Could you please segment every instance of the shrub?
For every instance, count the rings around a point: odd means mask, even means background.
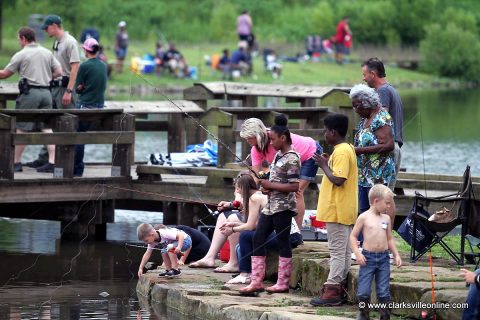
[[[420,45],[420,49],[423,60],[423,65],[426,70],[442,76],[453,77],[476,81],[480,80],[480,43],[477,35],[469,31],[463,29],[452,23],[448,23],[445,28],[438,24],[432,24],[426,28],[426,36]]]

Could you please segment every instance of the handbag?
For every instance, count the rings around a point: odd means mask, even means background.
[[[424,225],[417,221],[416,226],[417,230],[415,236],[416,241],[415,244],[415,251],[420,252],[430,245],[433,239],[433,235],[427,231],[427,229]],[[403,222],[397,231],[400,236],[408,243],[412,246],[413,240],[413,217],[415,208],[412,209],[407,217]],[[428,219],[430,215],[428,211],[423,208],[424,205],[418,204],[416,210],[416,214],[424,218],[424,219]]]

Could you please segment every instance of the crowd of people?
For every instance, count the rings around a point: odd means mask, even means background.
[[[240,135],[251,147],[252,172],[241,172],[235,181],[234,201],[221,201],[218,205],[219,215],[211,242],[197,230],[184,226],[174,228],[158,225],[141,224],[137,229],[138,239],[149,245],[139,266],[138,277],[142,276],[145,266],[155,249],[159,246],[165,268],[162,277],[178,277],[181,273],[181,265],[188,263],[191,268],[214,268],[215,272],[239,273],[228,284],[246,284],[239,292],[248,295],[265,290],[271,293],[288,292],[292,266],[292,249],[303,243],[300,231],[305,211],[303,192],[315,178],[319,167],[324,172],[317,208],[317,219],[326,223],[328,246],[330,254],[330,271],[319,296],[312,299],[311,304],[315,306],[336,306],[344,303],[352,252],[360,268],[357,295],[359,302],[370,302],[372,282],[375,278],[377,299],[381,302],[390,302],[390,254],[396,266],[401,267],[402,262],[392,237],[392,230],[395,217],[394,189],[401,162],[401,148],[403,144],[403,106],[399,93],[387,82],[384,64],[376,57],[362,63],[361,70],[365,84],[355,85],[349,92],[352,108],[360,117],[352,145],[345,140],[349,125],[347,116],[340,114],[332,114],[324,118],[325,142],[333,147],[332,155],[324,153],[320,144],[311,138],[290,133],[286,116],[278,115],[270,129],[259,119],[251,118],[243,122]],[[16,101],[16,109],[103,109],[107,79],[107,65],[99,58],[100,44],[94,37],[86,38],[82,45],[85,61],[81,63],[76,39],[63,29],[62,18],[49,14],[41,26],[54,41],[52,52],[35,42],[35,32],[29,27],[20,27],[17,36],[21,49],[0,72],[0,79],[5,79],[18,72],[20,93]],[[247,11],[238,20],[239,49],[229,58],[227,49],[219,63],[219,68],[249,72],[244,52],[253,45],[252,23]],[[169,50],[164,52],[159,44],[156,53],[161,68],[174,72],[188,68],[182,55],[171,42]],[[462,275],[471,286],[468,298],[469,303],[468,316],[478,316],[480,304],[478,300],[479,272],[463,270]],[[53,172],[55,165],[55,146],[49,145],[42,150],[36,160],[26,164],[40,172]],[[263,280],[265,275],[267,251],[279,252],[277,283],[264,289]],[[122,21],[119,25],[115,50],[119,61],[123,63],[128,45],[126,23]],[[75,149],[74,176],[81,177],[84,171],[84,145],[77,145]],[[215,258],[227,239],[230,246],[230,257],[226,265],[215,268]],[[38,130],[53,132],[44,123],[19,123],[16,130],[20,133]],[[25,147],[17,145],[15,149],[15,172],[23,171],[21,157]],[[84,132],[90,129],[92,122],[80,121],[77,131]],[[359,319],[369,319],[368,303],[359,312]],[[380,309],[381,319],[390,319],[390,309]],[[350,34],[347,18],[340,27],[346,35]],[[260,172],[270,172],[266,179]]]
[[[16,109],[98,109],[104,107],[104,103],[107,78],[107,65],[99,59],[100,44],[93,38],[87,38],[82,46],[86,60],[80,64],[80,53],[76,39],[63,29],[62,18],[56,15],[47,15],[43,21],[42,28],[54,41],[52,52],[37,43],[34,30],[28,27],[21,27],[17,33],[17,37],[21,50],[15,54],[5,68],[0,71],[0,79],[5,79],[18,72],[20,78],[19,85],[20,93],[16,100]],[[26,166],[35,168],[37,172],[53,173],[55,166],[55,145],[48,145],[41,150],[36,160],[26,163]],[[44,132],[52,132],[52,128],[41,122],[17,122],[16,127],[16,132],[21,133],[40,130]],[[74,176],[79,177],[83,175],[84,166],[83,162],[84,150],[84,145],[77,145],[75,149],[74,170]],[[15,145],[14,172],[23,172],[22,156],[25,145]],[[87,121],[79,121],[78,132],[86,132],[92,124]]]
[[[316,219],[326,223],[328,246],[330,254],[330,270],[326,281],[322,286],[320,295],[310,300],[313,306],[336,306],[344,304],[347,299],[347,279],[352,261],[352,255],[360,267],[356,297],[359,303],[358,319],[369,319],[372,282],[376,283],[377,301],[388,303],[379,310],[381,319],[389,319],[391,311],[387,304],[393,300],[390,293],[390,264],[394,263],[399,268],[403,263],[392,236],[393,223],[395,218],[394,187],[401,160],[403,107],[399,94],[387,81],[383,62],[376,58],[370,58],[361,65],[364,83],[356,85],[350,90],[349,95],[353,109],[360,117],[352,145],[345,139],[349,126],[349,118],[341,114],[331,114],[324,118],[325,142],[333,147],[332,154],[324,153],[319,143],[310,138],[290,133],[285,116],[277,116],[272,127],[268,129],[261,120],[254,118],[246,119],[241,126],[240,136],[251,146],[251,168],[256,174],[249,171],[241,172],[235,181],[235,207],[229,201],[221,201],[217,207],[221,213],[217,221],[210,248],[202,258],[189,264],[193,268],[215,268],[214,272],[229,272],[238,274],[226,284],[247,285],[239,289],[240,294],[249,295],[265,290],[271,293],[288,292],[292,266],[292,248],[303,243],[300,231],[305,210],[303,192],[316,175],[319,166],[324,174],[320,189]],[[277,281],[273,286],[264,288],[263,281],[265,275],[267,250],[279,254]],[[468,298],[470,308],[465,313],[478,315],[478,274],[465,270],[462,275],[471,286]],[[230,246],[230,259],[224,266],[216,267],[215,258],[227,239]],[[179,241],[173,244],[180,251],[182,245]],[[139,239],[148,242],[142,235],[139,228]],[[260,174],[269,171],[269,175],[266,179]],[[138,274],[143,274],[143,259]],[[181,270],[174,270],[175,274],[181,274]]]

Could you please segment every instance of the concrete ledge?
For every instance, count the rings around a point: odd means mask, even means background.
[[[181,277],[174,279],[158,278],[157,271],[148,273],[137,283],[137,293],[150,303],[154,310],[162,310],[166,307],[178,313],[194,316],[199,319],[249,320],[254,319],[269,320],[338,319],[355,318],[357,310],[355,302],[359,265],[353,265],[349,276],[348,293],[351,304],[333,308],[313,308],[309,303],[311,297],[318,294],[327,277],[329,270],[328,249],[326,243],[308,242],[303,246],[294,250],[293,270],[290,285],[297,288],[288,294],[272,294],[262,293],[255,297],[239,296],[238,289],[244,285],[223,285],[231,278],[231,274],[214,274],[211,269],[192,269],[184,266]],[[391,278],[391,289],[392,299],[398,303],[431,303],[430,268],[421,261],[416,264],[409,264],[406,256],[402,268],[392,267]],[[467,292],[464,282],[458,276],[458,267],[441,261],[434,262],[436,301],[442,303],[465,303]],[[437,319],[446,319],[451,320],[460,319],[463,309],[437,309]],[[394,314],[405,317],[419,318],[421,309],[412,309],[403,308],[394,310]],[[266,263],[272,266],[269,273],[275,278],[277,257],[271,254]],[[372,289],[372,299],[374,303],[375,288]]]

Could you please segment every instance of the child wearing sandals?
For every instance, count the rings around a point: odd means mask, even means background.
[[[292,267],[292,251],[290,241],[291,218],[296,215],[296,202],[295,193],[299,188],[299,182],[301,162],[298,154],[291,147],[292,142],[287,124],[286,116],[280,115],[275,118],[275,124],[271,129],[271,144],[277,151],[273,161],[270,166],[270,175],[269,180],[259,180],[259,184],[268,195],[268,202],[260,216],[254,238],[254,251],[251,258],[252,264],[251,282],[248,286],[239,290],[241,294],[249,295],[264,290],[263,281],[265,274],[266,249],[265,244],[268,236],[275,230],[277,237],[279,253],[278,279],[276,285],[266,288],[269,293],[289,292],[289,283]]]
[[[210,247],[207,254],[201,259],[190,264],[189,267],[196,268],[207,268],[215,266],[215,257],[227,239],[230,245],[230,258],[228,263],[215,269],[214,272],[225,273],[234,273],[238,272],[238,261],[235,248],[239,241],[240,231],[249,230],[255,230],[260,212],[265,206],[267,202],[267,197],[258,190],[256,183],[249,171],[241,171],[235,180],[235,200],[239,202],[241,207],[236,210],[225,209],[231,207],[231,202],[221,201],[218,206],[219,211],[224,211],[219,215]]]
[[[140,278],[143,274],[143,269],[146,263],[148,262],[155,247],[160,246],[162,258],[166,268],[164,272],[160,273],[159,276],[164,277],[176,277],[180,275],[178,256],[180,253],[190,249],[192,245],[192,241],[189,235],[183,231],[175,228],[169,228],[161,224],[157,225],[158,231],[151,224],[143,223],[137,227],[137,233],[138,239],[145,242],[148,246],[139,266],[138,275]]]

